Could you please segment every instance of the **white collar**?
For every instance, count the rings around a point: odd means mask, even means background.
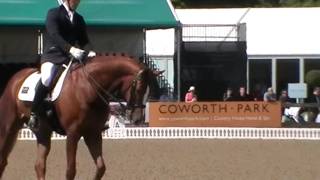
[[[68,5],[66,0],[63,4],[63,5],[67,11],[68,13],[72,13],[73,14],[75,12],[70,10]]]
[[[66,0],[63,4],[63,5],[67,12],[69,16],[71,22],[72,22],[74,13],[75,12],[70,10],[68,5]]]

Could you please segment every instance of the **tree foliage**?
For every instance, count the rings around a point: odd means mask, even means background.
[[[242,1],[236,0],[171,0],[173,4],[176,8],[225,8],[246,7],[316,7],[320,6],[320,0],[240,0]]]

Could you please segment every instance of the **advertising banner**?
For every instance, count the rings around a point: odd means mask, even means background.
[[[191,103],[177,102],[150,102],[149,105],[148,112],[149,126],[152,127],[281,127],[281,104],[278,102],[271,103],[261,102],[251,102],[195,102]]]

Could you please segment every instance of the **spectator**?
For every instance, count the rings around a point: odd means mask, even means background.
[[[320,107],[320,87],[315,87],[313,90],[313,95],[306,100],[306,103],[310,104],[312,106],[303,107],[299,108],[297,119],[299,120],[299,123],[304,124],[307,122],[313,122],[320,123],[319,109]]]
[[[318,106],[319,108],[320,102],[320,87],[315,87],[313,91],[313,97],[312,97],[314,104],[315,102]]]
[[[289,99],[287,90],[282,90],[280,96],[279,95],[279,100],[281,104],[282,121],[283,122],[290,121],[290,116],[286,115],[285,112],[286,107],[286,103],[289,103],[290,102]]]
[[[196,102],[197,100],[197,96],[195,92],[195,87],[194,86],[190,86],[189,90],[188,91],[185,96],[185,102]]]
[[[170,101],[169,93],[167,88],[161,88],[160,91],[161,91],[161,95],[159,99],[159,101],[164,102]]]
[[[249,101],[253,100],[250,95],[246,92],[246,88],[244,86],[240,86],[238,95],[235,97],[235,100],[238,101]]]
[[[226,92],[223,94],[223,101],[230,101],[234,100],[233,90],[231,88],[227,88]]]
[[[320,118],[319,114],[320,110],[320,87],[315,87],[313,90],[313,94],[310,98],[308,102],[309,103],[313,103],[316,107],[307,108],[307,112],[308,111],[313,113],[315,117],[315,121],[316,123],[320,123]]]
[[[256,101],[261,101],[263,100],[263,96],[264,92],[263,89],[263,85],[259,83],[254,86],[254,90],[252,92],[252,96],[255,102]]]
[[[268,91],[264,93],[263,101],[264,100],[266,102],[273,102],[277,101],[276,96],[276,95],[273,90],[272,87],[270,87],[266,90]]]
[[[286,102],[290,102],[288,95],[288,94],[287,90],[282,90],[280,96],[279,97],[279,101],[283,104],[288,103]]]

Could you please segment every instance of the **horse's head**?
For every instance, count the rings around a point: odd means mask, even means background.
[[[147,68],[141,68],[133,77],[130,82],[130,86],[125,94],[126,102],[127,100],[127,113],[128,119],[129,119],[136,124],[139,124],[143,122],[144,118],[144,111],[146,103],[149,100],[155,100],[159,99],[159,88],[158,83],[156,79],[157,74],[153,71]]]

